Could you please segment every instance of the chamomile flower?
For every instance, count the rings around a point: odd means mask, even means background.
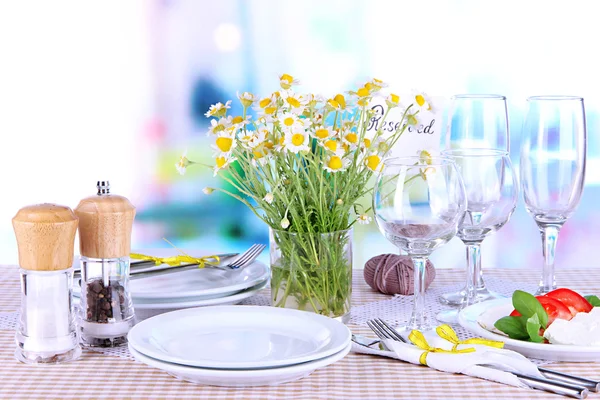
[[[348,166],[350,162],[349,160],[341,157],[337,155],[331,155],[324,163],[324,169],[332,173],[340,172],[345,170]]]
[[[311,94],[307,94],[302,96],[301,97],[302,103],[306,105],[307,107],[311,108],[315,108],[318,103],[321,103],[325,101],[324,97],[320,95]]]
[[[352,91],[349,92],[351,95],[356,101],[359,106],[366,106],[371,98],[371,91],[365,87],[359,88],[356,92]]]
[[[369,90],[369,91],[374,92],[379,91],[379,90],[388,86],[388,84],[376,78],[373,78],[363,86]]]
[[[236,142],[235,137],[236,136],[224,133],[217,136],[215,144],[211,147],[221,155],[228,154],[236,147]]]
[[[280,224],[283,229],[287,229],[290,225],[290,222],[288,218],[286,217],[285,217],[281,220]]]
[[[321,141],[327,140],[327,139],[331,138],[334,134],[333,130],[330,128],[323,126],[317,126],[314,128],[314,132],[312,132],[312,136]]]
[[[268,130],[264,128],[254,132],[250,139],[247,143],[248,144],[249,148],[253,149],[264,143],[269,132]]]
[[[244,108],[250,107],[254,102],[258,100],[256,96],[253,94],[249,92],[244,92],[240,94],[238,91],[237,96]]]
[[[211,125],[208,130],[208,134],[217,134],[223,131],[232,126],[232,117],[230,116],[228,117],[223,117],[218,120],[218,121],[214,119],[211,120]]]
[[[381,158],[378,154],[374,154],[368,156],[364,158],[364,165],[370,170],[376,172],[381,164]]]
[[[302,128],[296,128],[288,132],[286,132],[284,142],[286,149],[294,153],[297,153],[301,151],[310,151],[309,142],[309,135],[307,131]]]
[[[195,162],[189,160],[186,155],[187,155],[187,149],[182,155],[180,158],[179,162],[175,164],[175,166],[180,175],[185,175],[186,170],[189,165],[195,164]]]
[[[245,119],[241,116],[237,116],[232,118],[231,119],[230,121],[232,126],[234,126],[239,129],[246,125],[248,125],[250,122],[250,118],[248,115]]]
[[[369,224],[372,220],[372,219],[369,215],[365,214],[362,214],[357,217],[357,222],[364,225]]]
[[[284,130],[289,130],[297,128],[303,128],[303,121],[299,117],[299,116],[293,113],[287,112],[279,116],[278,120]]]
[[[331,153],[340,157],[345,153],[345,150],[339,140],[331,139],[327,140],[319,143]]]
[[[432,107],[429,98],[425,93],[421,92],[415,92],[414,95],[414,99],[415,103],[414,103],[420,111],[432,111]]]
[[[390,108],[394,108],[399,106],[400,98],[398,95],[392,93],[388,95],[385,100],[388,107]]]
[[[347,145],[352,149],[357,147],[359,144],[359,135],[354,131],[346,129],[345,129],[340,132],[340,135],[343,143]]]
[[[230,109],[231,103],[231,99],[224,104],[220,102],[210,106],[208,111],[205,114],[206,117],[222,117],[226,115],[227,109]]]
[[[237,160],[235,157],[229,157],[226,155],[222,155],[215,158],[214,176],[216,176],[219,171],[222,170],[226,169],[231,163]]]
[[[327,105],[332,109],[336,111],[342,111],[346,109],[347,105],[345,97],[341,94],[337,94],[334,98],[327,101]]]
[[[273,193],[269,192],[263,197],[263,200],[269,204],[272,204],[274,200],[274,196]]]
[[[294,79],[291,75],[287,74],[284,74],[280,76],[279,75],[280,85],[283,89],[287,90],[291,88],[291,86],[300,84],[300,82],[296,79]]]
[[[262,143],[256,147],[252,149],[252,155],[253,157],[251,162],[254,167],[257,167],[258,165],[262,166],[266,164],[269,158],[271,151],[265,144],[266,143]]]
[[[203,193],[207,195],[208,195],[212,194],[215,190],[215,189],[210,187],[206,187],[202,189]]]
[[[424,163],[428,165],[431,165],[433,161],[432,162],[432,157],[429,151],[425,150],[420,150],[422,151],[418,151],[417,153],[420,159],[421,163]]]
[[[291,112],[296,114],[300,114],[304,111],[305,107],[302,100],[302,96],[293,92],[293,91],[286,90],[281,92],[281,97],[283,100],[283,108]]]
[[[277,107],[277,100],[275,96],[271,95],[272,96],[262,98],[255,103],[256,105],[254,108],[255,110],[260,112],[265,113],[265,109],[269,108],[273,111],[269,114],[273,114]]]

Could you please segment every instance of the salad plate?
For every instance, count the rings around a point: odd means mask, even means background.
[[[249,369],[281,367],[313,361],[334,355],[345,349],[351,342],[351,333],[343,323],[327,317],[313,313],[285,308],[252,306],[216,306],[181,310],[159,315],[141,322],[133,327],[128,334],[128,341],[133,348],[145,355],[164,362],[196,367],[226,369]]]
[[[504,342],[506,348],[516,351],[528,357],[553,361],[582,362],[600,362],[600,346],[582,346],[540,343],[512,339],[499,331],[493,326],[497,320],[510,314],[513,310],[512,299],[507,299],[492,300],[475,304],[464,309],[459,314],[458,319],[461,326],[476,335],[485,338]]]
[[[272,385],[276,385],[301,379],[309,375],[317,369],[325,367],[338,361],[345,357],[351,349],[351,343],[339,352],[327,357],[317,360],[289,366],[274,368],[242,370],[214,369],[185,366],[166,362],[149,357],[136,350],[130,343],[129,351],[136,360],[150,366],[161,370],[179,379],[198,384],[206,385],[232,387],[246,387]]]

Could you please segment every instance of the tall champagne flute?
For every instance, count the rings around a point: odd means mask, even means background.
[[[492,94],[461,94],[452,96],[445,139],[445,150],[472,149],[489,149],[510,152],[510,139],[507,106],[505,96]],[[483,269],[479,268],[476,292],[478,301],[502,297],[502,296],[487,289],[483,277]],[[439,297],[443,303],[454,306],[462,305],[467,297],[467,288],[465,287],[459,291],[443,294]]]
[[[431,329],[430,319],[426,314],[424,303],[426,264],[427,259],[434,250],[448,242],[455,236],[459,222],[464,218],[466,207],[465,189],[459,172],[455,164],[451,159],[442,157],[404,157],[390,159],[385,162],[376,182],[374,192],[373,207],[379,229],[388,240],[411,257],[414,267],[414,303],[411,318],[401,331],[409,331],[413,329],[424,330]]]
[[[559,232],[564,223],[575,211],[580,201],[583,189],[585,176],[587,139],[584,102],[583,98],[570,96],[537,96],[528,98],[528,109],[523,128],[523,140],[520,167],[523,195],[527,210],[533,217],[541,233],[544,259],[543,273],[537,294],[544,294],[556,288],[554,273],[556,244]]]
[[[467,271],[466,288],[466,298],[460,307],[464,308],[481,300],[477,295],[477,287],[480,275],[481,263],[481,245],[484,239],[500,229],[508,222],[516,207],[519,189],[516,175],[507,151],[485,149],[461,149],[442,152],[444,156],[451,157],[455,162],[461,174],[465,187],[467,199],[467,205],[466,216],[459,224],[457,236],[461,239],[466,246]],[[443,311],[437,315],[437,319],[443,322],[453,323],[457,322],[458,308]]]

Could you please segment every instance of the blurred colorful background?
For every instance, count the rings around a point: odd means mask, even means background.
[[[132,244],[137,250],[169,247],[163,237],[182,248],[221,251],[240,250],[255,242],[268,243],[268,230],[246,207],[221,194],[204,195],[203,187],[222,185],[209,168],[191,168],[181,177],[173,167],[184,150],[192,160],[211,164],[211,149],[206,135],[207,121],[203,115],[212,103],[236,98],[236,90],[267,94],[276,89],[279,74],[286,72],[302,80],[301,90],[331,95],[351,88],[373,76],[388,82],[395,92],[422,91],[447,98],[456,93],[494,93],[508,96],[512,161],[518,163],[522,120],[527,96],[545,94],[571,94],[585,97],[589,139],[586,187],[579,209],[560,234],[556,267],[600,265],[595,250],[600,234],[599,188],[600,60],[594,50],[599,33],[595,1],[521,1],[483,2],[475,0],[422,1],[330,0],[278,1],[256,0],[142,0],[90,2],[55,1],[0,2],[0,168],[2,179],[2,206],[0,210],[0,263],[17,263],[16,245],[10,220],[21,206],[39,202],[54,202],[76,207],[80,199],[95,193],[96,180],[111,180],[112,192],[128,197],[138,207]],[[483,244],[483,266],[541,269],[542,257],[539,232],[521,203],[509,224]],[[355,266],[362,267],[367,259],[383,252],[396,252],[372,224],[355,230]],[[431,257],[437,268],[464,266],[464,245],[457,238]]]

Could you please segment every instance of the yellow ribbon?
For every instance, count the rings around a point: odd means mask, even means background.
[[[453,350],[456,350],[458,345],[463,344],[471,344],[484,345],[497,348],[504,348],[504,342],[479,338],[472,338],[464,340],[460,340],[457,335],[453,328],[446,324],[442,324],[436,328],[436,332],[441,338],[453,343]]]
[[[176,266],[180,265],[184,263],[197,264],[199,268],[203,268],[207,265],[211,265],[215,266],[219,264],[220,260],[218,256],[214,255],[198,258],[192,257],[188,255],[180,255],[169,257],[162,258],[135,253],[131,253],[130,256],[132,259],[153,261],[157,265],[166,264],[170,266]]]
[[[452,350],[448,350],[440,348],[430,346],[424,336],[421,332],[416,330],[412,330],[408,337],[409,340],[418,347],[425,350],[420,356],[419,361],[422,365],[427,365],[427,357],[429,353],[450,353],[454,354],[465,353],[470,353],[476,350],[473,348],[469,348],[458,350],[454,347]]]

